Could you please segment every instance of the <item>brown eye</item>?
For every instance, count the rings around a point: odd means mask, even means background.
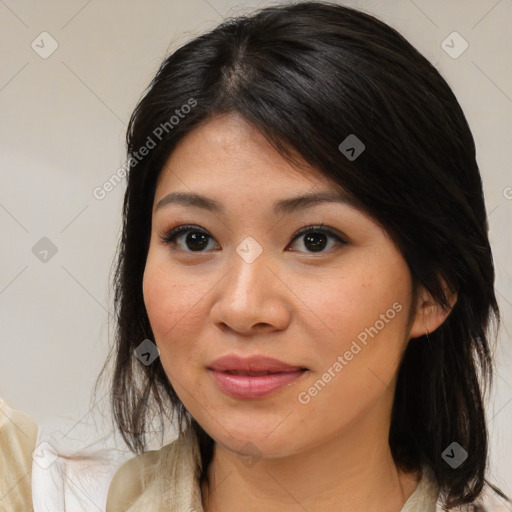
[[[177,245],[176,240],[184,239],[185,249],[183,247],[179,247],[186,252],[204,252],[204,248],[208,246],[208,239],[212,238],[204,231],[194,226],[186,225],[181,225],[171,230],[161,238],[162,242],[165,244],[171,243]],[[182,235],[186,235],[183,239]]]
[[[308,226],[298,231],[294,236],[292,242],[302,237],[304,246],[309,250],[305,252],[326,252],[332,248],[332,247],[326,251],[324,250],[330,239],[335,241],[335,245],[338,244],[346,245],[347,243],[342,237],[332,230],[321,226]]]

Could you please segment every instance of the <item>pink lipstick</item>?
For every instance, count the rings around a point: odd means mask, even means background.
[[[235,398],[252,399],[265,397],[300,378],[308,369],[303,367],[290,365],[276,359],[261,356],[241,357],[234,355],[229,355],[218,359],[207,367],[220,389],[226,394]]]

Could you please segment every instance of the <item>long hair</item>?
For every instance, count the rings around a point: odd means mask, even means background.
[[[386,230],[406,260],[415,286],[422,285],[442,307],[449,307],[440,279],[457,292],[458,299],[446,321],[434,332],[410,341],[400,364],[388,441],[396,464],[405,471],[419,470],[426,463],[432,468],[449,507],[472,502],[483,489],[488,453],[488,438],[484,407],[484,394],[492,382],[493,364],[489,342],[493,319],[499,327],[499,311],[494,290],[494,272],[482,186],[472,134],[459,104],[440,72],[395,30],[372,16],[353,9],[325,2],[307,2],[266,8],[250,15],[227,19],[216,28],[188,42],[166,58],[132,114],[127,133],[127,147],[130,164],[123,207],[123,227],[114,279],[116,323],[111,400],[115,421],[128,446],[137,454],[144,450],[150,413],[178,420],[179,429],[193,427],[199,437],[205,478],[214,442],[186,410],[168,380],[159,359],[150,365],[142,364],[134,351],[144,339],[154,340],[143,299],[142,280],[150,241],[152,207],[157,179],[170,154],[182,138],[212,116],[235,111],[259,129],[280,154],[294,164],[306,161],[342,187],[357,204]],[[467,460],[454,470],[441,455],[455,441],[468,452]],[[348,159],[339,147],[351,135],[364,144],[364,150],[356,159]]]

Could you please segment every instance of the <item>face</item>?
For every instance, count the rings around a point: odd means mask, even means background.
[[[302,202],[274,211],[274,203],[307,194],[343,192],[314,169],[296,168],[277,153],[254,127],[236,115],[227,115],[207,121],[181,141],[168,160],[159,177],[154,200],[151,239],[143,281],[145,303],[163,367],[175,391],[190,413],[218,444],[241,454],[248,442],[264,457],[277,457],[295,454],[343,434],[377,410],[381,421],[390,411],[393,384],[400,358],[410,337],[412,283],[408,266],[395,245],[373,219],[347,202]],[[264,369],[244,359],[255,356],[273,358],[288,366],[266,366],[271,375],[234,375],[214,362],[225,356],[238,356],[238,373]],[[168,193],[200,194],[220,206],[214,210],[192,202],[171,202]],[[169,233],[178,226],[187,226],[183,232]]]

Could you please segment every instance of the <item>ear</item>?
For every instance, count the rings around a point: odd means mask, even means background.
[[[450,307],[445,309],[439,304],[435,302],[431,295],[421,286],[418,292],[416,304],[416,311],[411,326],[409,334],[409,338],[417,338],[434,331],[447,319],[457,300],[457,293],[449,289],[444,280],[441,280],[442,285]]]

